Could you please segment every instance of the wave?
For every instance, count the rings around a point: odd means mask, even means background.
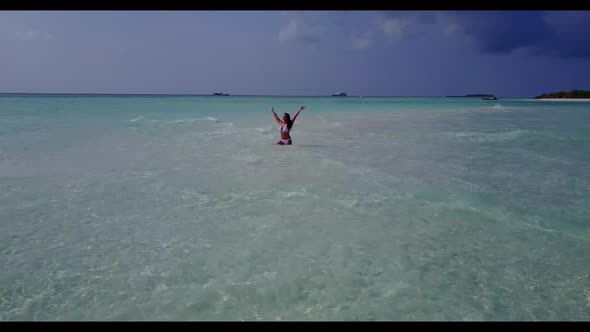
[[[256,130],[262,134],[267,135],[269,134],[269,130],[262,128],[255,128]]]
[[[221,121],[216,118],[212,117],[198,118],[188,118],[176,120],[159,120],[147,119],[143,116],[139,116],[139,117],[132,119],[129,120],[129,122],[136,122],[142,120],[148,121],[154,123],[178,124],[181,123],[197,123],[201,122],[208,121],[216,123],[222,123]]]
[[[477,109],[482,110],[491,110],[495,111],[508,110],[512,109],[515,107],[510,107],[504,106],[498,103],[491,106],[485,106]]]
[[[189,118],[189,119],[172,120],[168,121],[154,120],[150,120],[151,122],[158,123],[176,124],[181,123],[189,123],[200,122],[203,120],[198,118],[194,119]]]
[[[471,132],[455,132],[450,134],[454,137],[457,138],[470,140],[478,142],[492,142],[497,141],[520,140],[524,140],[528,141],[532,140],[551,141],[590,141],[590,135],[582,134],[543,133],[521,129],[512,131],[493,133]]]
[[[530,132],[527,130],[518,129],[513,131],[505,132],[490,133],[474,132],[454,132],[450,134],[457,138],[478,141],[482,142],[511,140],[530,135]]]

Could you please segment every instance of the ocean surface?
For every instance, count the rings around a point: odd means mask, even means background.
[[[252,97],[61,95],[0,95],[0,320],[590,320],[590,103],[517,99],[484,100],[458,98]],[[306,106],[292,130],[293,146],[276,146],[278,127],[268,109],[272,104],[279,115]]]

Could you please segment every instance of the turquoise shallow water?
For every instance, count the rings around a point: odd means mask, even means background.
[[[590,103],[503,99],[493,101],[453,98],[392,98],[129,96],[38,96],[0,95],[0,266],[0,320],[589,320],[590,313]],[[279,132],[268,109],[273,104],[279,114],[307,105],[293,129],[293,147],[274,146]]]

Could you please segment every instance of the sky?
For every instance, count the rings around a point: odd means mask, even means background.
[[[87,93],[208,94],[221,91],[234,95],[328,95],[339,92],[365,96],[438,96],[488,93],[506,97],[530,97],[546,92],[577,89],[590,90],[590,11],[278,11],[0,11],[0,93]]]

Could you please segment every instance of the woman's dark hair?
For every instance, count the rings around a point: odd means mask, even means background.
[[[285,116],[286,114],[286,119],[285,121],[287,125],[287,128],[290,130],[293,124],[293,122],[292,121],[289,113],[284,113]]]

